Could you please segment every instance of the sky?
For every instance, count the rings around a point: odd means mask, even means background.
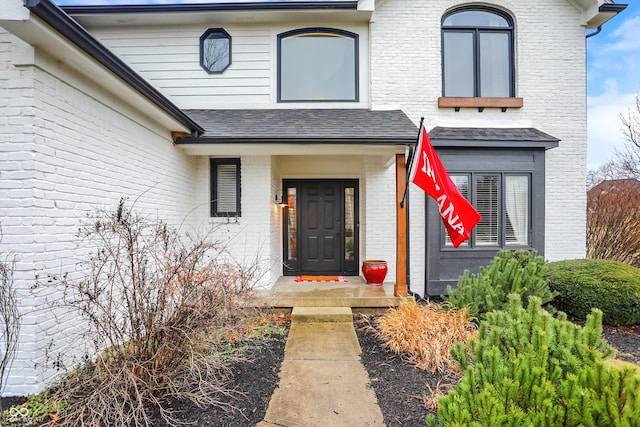
[[[600,33],[587,39],[587,65],[588,149],[587,160],[589,168],[595,168],[614,158],[616,149],[622,149],[625,145],[620,114],[627,114],[635,108],[635,97],[640,94],[640,0],[619,0],[615,3],[628,3],[626,10],[605,24]],[[52,0],[61,5],[133,4],[150,3],[159,4],[246,1],[253,0]]]
[[[640,94],[640,0],[616,1],[629,4],[626,10],[604,25],[599,34],[587,40],[588,135],[588,166],[594,168],[613,158],[615,150],[624,147],[625,143],[620,114],[627,114],[635,108],[635,96]]]

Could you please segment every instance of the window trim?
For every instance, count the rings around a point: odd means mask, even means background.
[[[477,206],[477,197],[476,176],[498,176],[498,213],[499,221],[497,232],[498,244],[477,244],[476,239],[477,231],[476,227],[471,231],[469,239],[456,249],[451,244],[447,244],[447,232],[443,224],[440,225],[440,250],[444,252],[465,250],[469,251],[504,250],[534,249],[533,234],[533,223],[534,219],[533,215],[534,191],[534,172],[525,170],[520,171],[516,170],[502,171],[475,170],[471,171],[459,171],[451,170],[448,175],[465,176],[468,178],[470,199],[467,200],[475,207]],[[509,176],[527,176],[528,180],[528,189],[527,236],[527,244],[523,245],[519,244],[507,244],[506,239],[506,228],[507,214],[505,201],[506,179]]]
[[[360,81],[359,52],[359,35],[350,31],[326,27],[308,27],[288,31],[278,34],[277,39],[277,102],[287,103],[316,102],[326,103],[327,102],[359,102],[359,85]],[[306,34],[313,34],[316,33],[326,33],[351,38],[354,42],[354,90],[354,99],[325,99],[321,100],[313,99],[282,99],[282,82],[281,59],[282,61],[281,50],[282,40],[294,36],[298,36]]]
[[[239,158],[210,158],[210,217],[241,217],[241,163]],[[216,180],[218,167],[221,165],[234,165],[236,169],[236,175],[235,179],[236,183],[236,207],[235,211],[226,211],[224,212],[218,211],[217,203],[218,193],[218,189]]]
[[[232,37],[227,31],[222,28],[208,28],[200,37],[199,48],[200,64],[201,68],[209,74],[222,74],[232,63]],[[228,39],[229,47],[228,60],[228,64],[221,70],[217,71],[213,71],[208,68],[204,65],[204,42],[211,33],[221,33]]]
[[[484,108],[502,108],[504,112],[508,108],[522,108],[522,98],[516,98],[515,77],[515,59],[514,38],[515,28],[513,18],[507,12],[491,7],[474,5],[455,8],[445,13],[441,19],[441,80],[442,96],[438,101],[439,107],[455,107],[457,112],[460,107],[478,107],[480,112]],[[445,82],[446,78],[445,67],[445,53],[444,40],[446,32],[473,32],[474,93],[473,97],[449,96],[445,95]],[[509,64],[509,97],[483,97],[481,93],[481,76],[479,55],[480,43],[480,32],[501,33],[507,33],[509,44],[508,58]],[[482,11],[497,15],[505,19],[509,25],[508,27],[481,27],[445,26],[444,21],[450,16],[466,11]]]

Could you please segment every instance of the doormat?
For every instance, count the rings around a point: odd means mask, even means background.
[[[348,282],[347,276],[314,276],[302,275],[297,277],[296,275],[295,282]]]

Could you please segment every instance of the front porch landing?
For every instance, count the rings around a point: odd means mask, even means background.
[[[398,305],[402,297],[394,297],[394,283],[390,282],[380,286],[369,286],[361,276],[347,276],[348,282],[295,282],[295,277],[282,275],[270,290],[261,291],[257,293],[257,306],[262,307],[282,308],[303,307],[347,307],[379,309]]]

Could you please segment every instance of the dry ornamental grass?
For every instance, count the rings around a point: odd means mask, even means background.
[[[391,309],[388,313],[378,319],[376,326],[380,338],[385,346],[404,357],[411,363],[422,369],[432,373],[437,371],[444,374],[457,373],[458,368],[448,351],[458,341],[468,342],[477,332],[477,326],[467,314],[465,309],[457,310],[448,310],[435,303],[420,304],[412,300],[405,300],[396,308]]]

